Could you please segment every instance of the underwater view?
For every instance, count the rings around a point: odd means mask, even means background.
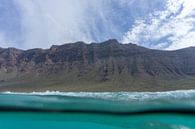
[[[44,92],[22,93],[10,92],[2,92],[0,95],[0,128],[3,129],[48,129],[62,129],[66,128],[71,129],[142,129],[195,129],[195,90],[187,90],[185,91],[155,92],[93,92]]]

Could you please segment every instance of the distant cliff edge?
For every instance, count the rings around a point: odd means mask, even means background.
[[[195,48],[193,47],[172,51],[153,50],[132,44],[120,44],[116,39],[111,39],[101,43],[95,43],[87,44],[83,42],[79,42],[62,45],[54,45],[49,49],[41,49],[21,50],[14,48],[0,48],[0,91],[44,91],[48,90],[71,91],[160,91],[186,89],[195,89]]]

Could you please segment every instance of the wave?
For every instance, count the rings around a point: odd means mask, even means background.
[[[151,113],[156,112],[186,112],[195,113],[195,90],[181,90],[177,91],[157,92],[63,92],[57,91],[35,92],[28,93],[12,92],[4,92],[0,93],[0,107],[7,107],[3,110],[9,110],[7,109],[13,110],[13,107],[20,111],[24,109],[28,111],[34,111],[38,110],[43,111],[57,111],[62,112],[60,111],[67,112],[67,111],[74,112],[87,112],[108,113],[119,114],[138,113],[147,112]]]
[[[12,92],[8,91],[6,92],[2,92],[2,94],[13,94],[26,95],[30,95],[49,96],[66,96],[70,97],[95,98],[103,99],[116,100],[153,100],[166,98],[167,99],[182,99],[195,98],[195,90],[178,90],[176,91],[156,92],[66,92],[54,91],[36,92],[27,93],[23,92]]]

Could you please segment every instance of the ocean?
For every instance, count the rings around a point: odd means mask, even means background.
[[[195,129],[195,90],[184,90],[182,91],[156,92],[104,92],[100,93],[94,92],[63,92],[53,91],[25,93],[7,92],[0,93],[0,129]]]

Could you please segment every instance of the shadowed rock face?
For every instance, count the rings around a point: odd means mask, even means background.
[[[102,85],[106,87],[110,85],[118,87],[123,86],[124,89],[130,87],[141,87],[153,86],[162,87],[160,79],[168,82],[175,81],[178,79],[182,79],[193,78],[195,75],[195,48],[191,47],[175,51],[162,51],[149,49],[132,44],[121,44],[116,40],[112,39],[99,44],[95,43],[90,44],[86,44],[83,42],[78,42],[70,44],[60,45],[54,45],[49,49],[33,49],[25,51],[13,48],[4,49],[0,49],[0,87],[11,87],[15,85],[23,84],[28,85],[33,80],[38,80],[36,85],[42,85],[46,87],[49,85],[58,85],[62,87],[66,90],[65,85],[71,84],[80,87],[84,85],[92,85]],[[94,91],[98,90],[96,87]]]

